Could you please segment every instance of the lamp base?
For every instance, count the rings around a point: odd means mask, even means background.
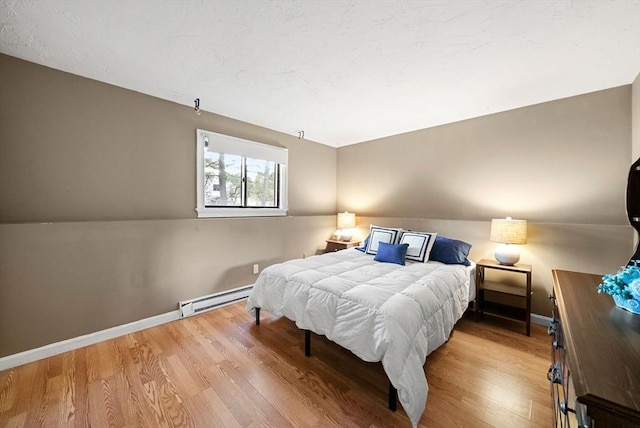
[[[495,257],[498,262],[503,265],[511,266],[515,264],[520,260],[520,256],[518,248],[515,245],[503,244],[496,248],[495,253]]]
[[[347,242],[351,241],[352,237],[352,233],[351,231],[347,229],[343,229],[341,233],[341,240]]]

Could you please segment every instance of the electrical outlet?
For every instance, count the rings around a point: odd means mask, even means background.
[[[253,267],[253,274],[258,274],[259,272],[259,264],[254,264]]]

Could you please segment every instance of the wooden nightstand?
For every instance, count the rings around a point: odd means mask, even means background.
[[[526,326],[526,335],[530,337],[531,311],[531,279],[532,269],[531,265],[523,264],[517,264],[512,266],[502,265],[497,261],[488,259],[483,259],[476,263],[476,297],[478,306],[477,317],[477,321],[485,313],[494,316],[524,323]],[[520,286],[502,282],[489,281],[485,280],[485,270],[490,269],[526,275],[526,280],[524,286]],[[485,291],[511,296],[524,302],[524,307],[513,306],[485,300],[486,295]]]
[[[338,251],[349,248],[356,247],[360,245],[360,241],[346,241],[330,240],[326,240],[326,246],[325,253]]]

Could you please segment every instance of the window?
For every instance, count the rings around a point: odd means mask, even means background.
[[[286,174],[288,153],[287,149],[249,141],[225,135],[197,129],[197,217],[285,216],[287,209],[287,178]]]

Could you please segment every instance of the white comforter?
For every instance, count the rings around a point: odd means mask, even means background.
[[[283,315],[294,321],[299,328],[307,329],[324,336],[352,352],[364,361],[372,362],[381,361],[390,381],[398,391],[399,400],[415,428],[424,410],[428,388],[423,368],[427,355],[447,341],[456,321],[461,317],[469,302],[472,267],[442,264],[437,262],[422,263],[410,262],[405,266],[374,261],[372,256],[352,249],[289,261],[265,268],[258,278],[248,302],[248,308],[252,313],[257,306],[277,315]]]

